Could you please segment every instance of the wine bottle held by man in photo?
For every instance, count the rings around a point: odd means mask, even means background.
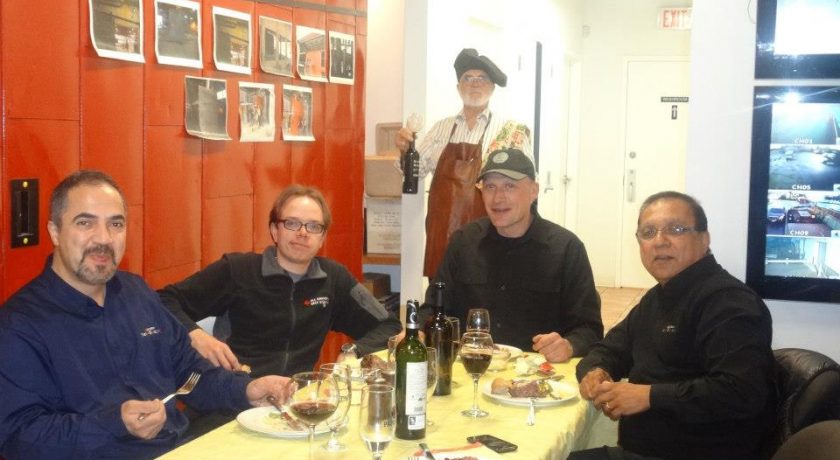
[[[424,327],[426,346],[437,349],[438,361],[438,382],[433,395],[439,396],[451,394],[451,371],[454,360],[453,345],[453,333],[451,325],[445,314],[444,297],[445,283],[441,282],[434,282],[433,313],[427,320]]]
[[[426,422],[427,353],[425,344],[419,339],[418,304],[417,300],[408,300],[406,308],[406,332],[402,341],[397,345],[395,353],[396,371],[396,395],[397,419],[396,436],[401,439],[412,440],[425,438]]]
[[[419,188],[420,156],[415,146],[416,133],[422,128],[422,117],[414,112],[409,117],[406,123],[406,127],[412,132],[412,139],[409,141],[407,150],[402,157],[403,183],[402,193],[406,194],[418,194]]]

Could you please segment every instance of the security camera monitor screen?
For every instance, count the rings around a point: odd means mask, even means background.
[[[834,302],[840,300],[840,89],[833,87],[758,87],[755,94],[749,224],[747,282],[765,298]]]

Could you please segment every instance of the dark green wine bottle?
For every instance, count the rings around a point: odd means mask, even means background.
[[[397,345],[395,353],[396,371],[396,396],[397,416],[396,437],[402,439],[413,440],[425,438],[426,420],[427,358],[426,347],[419,337],[419,328],[418,315],[419,303],[415,300],[408,300],[406,308],[406,332],[402,341]]]
[[[433,314],[427,319],[424,329],[426,345],[437,349],[438,363],[438,381],[433,395],[439,396],[451,394],[451,371],[454,360],[453,345],[453,335],[452,328],[445,315],[444,298],[445,282],[435,282],[434,289]]]

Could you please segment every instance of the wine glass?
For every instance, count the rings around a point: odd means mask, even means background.
[[[487,416],[488,412],[481,410],[478,406],[478,382],[480,377],[485,373],[492,359],[493,346],[493,342],[490,334],[483,332],[466,332],[461,339],[460,356],[465,369],[472,376],[474,389],[473,404],[471,408],[460,412],[465,416],[475,418],[481,418]]]
[[[314,459],[314,429],[317,424],[329,418],[336,410],[339,403],[339,387],[333,374],[324,372],[303,372],[292,375],[293,391],[288,402],[289,408],[296,417],[306,423],[309,429],[310,460]]]
[[[438,379],[438,358],[437,349],[434,347],[426,347],[427,355],[427,398],[426,396],[427,412],[426,425],[431,426],[435,424],[428,417],[428,405],[437,385]]]
[[[424,123],[424,119],[423,115],[416,113],[411,113],[407,118],[405,126],[411,131],[416,134],[418,132],[422,130]]]
[[[384,451],[388,446],[394,436],[396,425],[396,411],[394,386],[385,384],[370,384],[362,388],[362,394],[360,406],[359,431],[360,436],[371,453],[373,460],[380,460]]]
[[[488,310],[483,308],[473,308],[468,310],[466,321],[466,332],[481,332],[490,333],[490,315]]]
[[[328,452],[337,452],[345,450],[347,447],[338,440],[338,432],[346,425],[348,420],[347,415],[350,409],[352,394],[352,379],[351,370],[348,365],[336,363],[328,363],[320,365],[319,371],[332,374],[337,383],[339,392],[339,402],[338,407],[334,414],[326,421],[331,433],[329,441],[321,447]]]

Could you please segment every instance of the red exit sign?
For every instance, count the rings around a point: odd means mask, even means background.
[[[660,9],[657,21],[659,28],[675,30],[684,30],[691,29],[691,18],[692,8],[680,7],[682,8],[666,8]]]

